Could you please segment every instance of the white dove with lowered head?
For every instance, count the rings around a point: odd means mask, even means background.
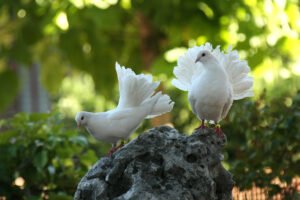
[[[95,113],[83,111],[77,113],[75,119],[78,126],[84,126],[90,134],[92,134],[96,139],[111,143],[112,143],[114,148],[118,140],[126,139],[134,132],[145,118],[151,118],[162,114],[171,111],[174,105],[169,96],[160,92],[155,93],[155,89],[159,86],[160,82],[152,82],[152,76],[143,74],[136,75],[130,68],[121,67],[117,62],[116,64],[116,69],[119,85],[119,93],[120,93],[118,106],[114,109],[106,112],[101,112]]]
[[[238,52],[229,48],[226,53],[221,51],[218,45],[214,50],[210,43],[206,43],[206,44],[188,49],[188,51],[178,59],[178,65],[175,67],[173,72],[176,77],[172,82],[173,85],[181,90],[188,91],[188,98],[193,112],[201,122],[201,126],[203,129],[205,120],[214,121],[216,125],[216,132],[221,135],[221,130],[218,123],[228,114],[234,100],[240,99],[253,96],[253,78],[248,76],[250,69],[246,61],[239,59]]]

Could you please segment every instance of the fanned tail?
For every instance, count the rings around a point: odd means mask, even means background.
[[[148,98],[152,95],[154,94],[154,90],[157,88],[160,83],[158,82],[152,82],[152,76],[150,75],[141,74],[137,75],[129,68],[121,67],[117,62],[116,64],[116,69],[119,82],[119,88],[120,94],[118,107],[120,108],[135,107],[140,105]]]
[[[233,91],[233,99],[236,100],[242,99],[246,97],[250,97],[253,96],[253,78],[247,75],[250,71],[250,69],[246,61],[242,60],[239,59],[239,56],[237,51],[236,50],[232,51],[230,46],[228,50],[227,54],[225,54],[223,60],[224,66],[231,82]]]
[[[202,50],[209,50],[212,54],[219,62],[224,68],[227,73],[232,86],[233,94],[233,99],[236,100],[244,98],[253,96],[253,78],[248,75],[250,69],[246,61],[240,59],[237,51],[229,47],[227,52],[225,53],[221,51],[219,45],[214,49],[210,43],[206,43],[203,45],[189,48],[185,54],[179,57],[178,62],[178,66],[175,67],[173,72],[176,77],[172,82],[173,85],[178,88],[185,91],[189,91],[193,80],[196,77],[203,71],[201,64],[196,64],[195,61],[198,53]]]
[[[147,118],[151,118],[162,114],[168,112],[172,110],[174,104],[168,95],[164,95],[160,92],[154,93],[160,82],[153,82],[151,75],[140,74],[136,75],[130,68],[121,67],[117,62],[116,64],[116,69],[119,82],[119,86],[120,96],[119,101],[118,108],[124,108],[135,107],[148,104],[153,104],[153,107]]]
[[[164,94],[166,95],[161,94],[161,92],[156,93],[160,95],[160,96],[158,100],[154,106],[152,112],[145,118],[152,118],[160,115],[171,111],[173,108],[174,104],[168,95]]]

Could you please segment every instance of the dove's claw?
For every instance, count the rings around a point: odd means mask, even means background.
[[[207,128],[204,123],[202,123],[199,128],[203,129]]]
[[[110,158],[115,151],[116,151],[116,147],[112,147],[108,153],[108,155]]]
[[[199,128],[203,129],[207,128],[205,122],[205,120],[203,118],[201,121],[201,126],[200,124]]]
[[[207,128],[206,123],[205,125],[205,120],[201,120],[201,123],[199,127],[195,129],[197,131],[201,129],[202,129],[202,130]]]
[[[220,125],[218,123],[215,128],[215,131],[218,137],[224,137],[224,134],[222,130],[221,129]]]
[[[113,145],[113,146],[108,153],[108,156],[111,157],[113,153],[117,151],[124,146],[124,141],[122,140],[120,144],[120,145],[117,146]]]

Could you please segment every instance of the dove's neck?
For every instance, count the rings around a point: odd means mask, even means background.
[[[208,71],[215,73],[213,74],[218,74],[218,73],[222,74],[226,74],[225,70],[224,69],[217,60],[213,59],[213,60],[208,61],[205,63],[203,63],[205,67],[204,68]]]

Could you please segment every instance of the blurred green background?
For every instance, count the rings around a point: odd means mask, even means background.
[[[171,86],[172,72],[178,57],[190,47],[210,42],[215,46],[220,44],[223,50],[231,45],[238,50],[241,58],[247,60],[251,68],[254,79],[255,97],[235,102],[226,119],[222,121],[222,127],[228,138],[224,164],[233,174],[237,186],[242,190],[255,186],[266,188],[269,196],[280,193],[286,199],[298,199],[299,195],[293,181],[300,173],[300,38],[300,3],[296,0],[223,0],[159,0],[13,0],[1,0],[0,5],[0,138],[0,199],[71,199],[80,179],[99,158],[107,153],[111,145],[96,141],[83,130],[77,130],[74,118],[75,113],[80,110],[95,111],[103,111],[113,108],[119,99],[114,65],[117,60],[122,65],[130,67],[137,73],[152,73],[156,79],[162,82],[160,89],[169,94],[176,103],[172,113],[151,121],[145,121],[137,133],[159,124],[171,123],[181,132],[189,134],[197,127],[199,122],[190,110],[186,93]]]

